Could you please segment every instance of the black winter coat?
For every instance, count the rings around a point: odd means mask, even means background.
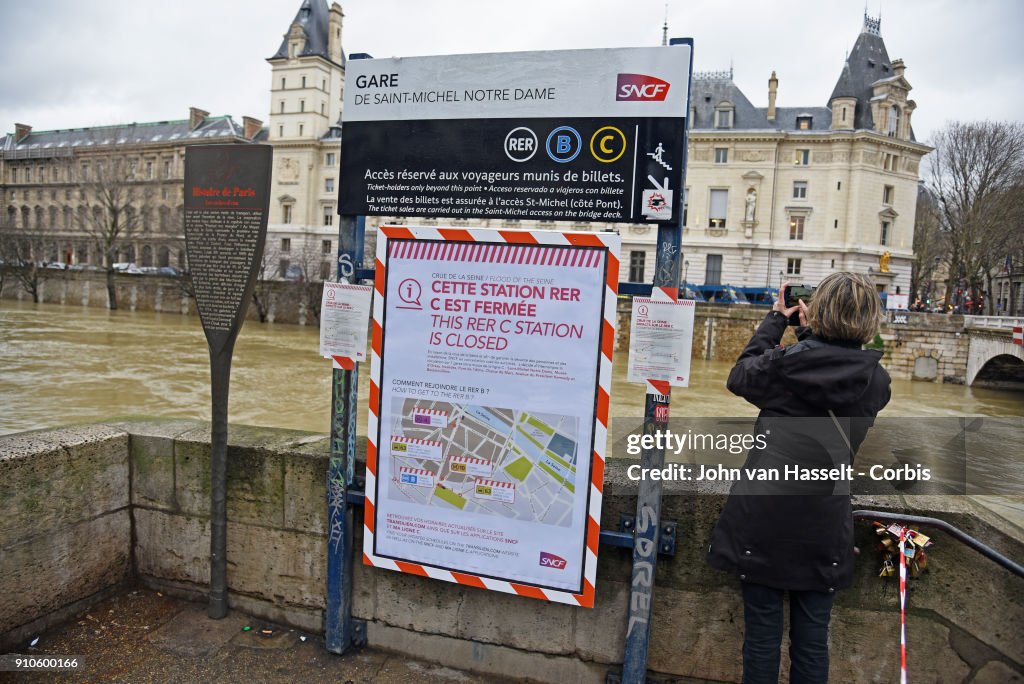
[[[774,310],[764,319],[741,354],[728,379],[727,389],[761,408],[755,430],[764,437],[767,446],[750,450],[744,468],[783,469],[786,465],[822,469],[851,463],[874,418],[890,399],[890,378],[879,363],[882,353],[853,345],[829,344],[812,337],[808,328],[798,329],[799,343],[789,348],[778,346],[787,325],[787,318]],[[707,559],[712,567],[738,575],[741,580],[783,589],[834,592],[853,583],[853,523],[848,480],[837,487],[835,481],[754,483],[740,481],[733,486],[711,538]]]

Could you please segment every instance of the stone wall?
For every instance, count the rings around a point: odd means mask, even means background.
[[[9,643],[74,611],[132,573],[146,586],[200,600],[206,594],[209,548],[209,433],[207,425],[188,420],[82,428],[0,437],[1,493],[10,511],[0,529],[5,605],[0,614],[0,639]],[[549,682],[602,682],[608,669],[621,663],[629,590],[629,550],[601,547],[595,609],[588,610],[474,589],[355,564],[353,614],[367,621],[369,643],[464,669]],[[228,561],[229,604],[236,609],[315,632],[321,631],[324,605],[327,438],[316,434],[232,426],[229,434]],[[996,682],[1024,676],[1024,581],[937,532],[930,573],[911,583],[908,625],[912,672],[916,680]],[[666,485],[663,519],[678,522],[678,555],[658,562],[649,669],[671,676],[728,681],[739,680],[743,613],[736,580],[708,569],[702,558],[723,497],[690,493]],[[853,589],[839,594],[832,627],[832,680],[847,682],[892,681],[898,676],[899,612],[894,582],[878,578],[871,529],[858,525],[858,544],[863,550]],[[874,497],[856,502],[860,507],[904,511],[944,518],[1015,559],[1024,558],[1024,545],[1005,531],[1006,523],[964,497]],[[636,485],[625,476],[626,460],[608,460],[602,527],[616,529],[620,514],[635,510]]]
[[[82,606],[104,598],[110,590],[131,577],[131,528],[128,432],[103,425],[0,436],[0,634],[0,652],[71,616]]]
[[[119,308],[128,311],[149,311],[187,315],[197,315],[194,298],[190,293],[190,284],[187,279],[149,275],[116,274],[115,279]],[[318,325],[318,312],[323,284],[318,282],[303,283],[279,281],[263,281],[257,287],[257,293],[266,303],[266,317],[268,322],[308,325]],[[97,272],[44,269],[41,287],[41,300],[46,303],[107,308],[108,302],[105,273]],[[30,301],[31,297],[15,280],[8,276],[0,293],[0,299]],[[259,320],[260,314],[256,305],[252,303],[248,310],[247,320]]]
[[[970,334],[964,332],[964,317],[932,314],[908,313],[908,324],[883,323],[880,332],[884,345],[882,363],[893,378],[962,384],[966,381]],[[767,307],[706,304],[697,304],[691,358],[731,362],[735,361],[768,311]],[[618,307],[618,349],[625,351],[629,346],[631,299],[620,296]],[[797,342],[791,327],[784,335],[782,343],[787,345]]]

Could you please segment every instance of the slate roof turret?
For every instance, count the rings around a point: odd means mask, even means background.
[[[848,56],[829,101],[837,97],[856,97],[854,128],[873,130],[874,124],[869,103],[874,94],[872,84],[880,80],[893,76],[891,61],[880,33],[880,20],[869,17],[865,14],[863,28]]]
[[[329,30],[329,11],[325,0],[304,0],[299,10],[289,28],[296,23],[300,24],[305,37],[305,47],[298,56],[319,56],[331,61],[328,42]],[[288,59],[288,32],[286,32],[279,49],[270,59]],[[342,53],[342,62],[344,65],[344,53]]]

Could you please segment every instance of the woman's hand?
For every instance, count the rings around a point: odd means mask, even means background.
[[[808,326],[808,321],[807,317],[808,311],[807,305],[801,298],[796,306],[788,307],[785,306],[785,292],[789,285],[788,281],[782,284],[779,291],[779,296],[775,301],[773,305],[773,310],[776,311],[789,318],[795,313],[799,311],[799,320],[801,326]]]

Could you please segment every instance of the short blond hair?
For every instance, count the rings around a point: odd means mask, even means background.
[[[872,340],[878,331],[882,320],[881,300],[875,287],[867,277],[856,273],[841,272],[828,275],[817,287],[808,308],[808,323],[814,335],[825,340],[863,344]]]

